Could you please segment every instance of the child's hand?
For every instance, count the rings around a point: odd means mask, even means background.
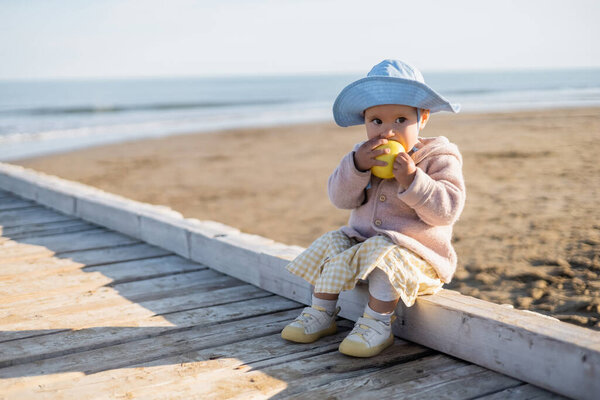
[[[413,159],[406,153],[399,153],[395,160],[393,167],[393,171],[394,177],[399,184],[405,189],[409,187],[412,183],[414,179],[416,172],[416,166]]]
[[[388,142],[388,140],[383,138],[374,138],[367,141],[357,149],[354,155],[354,162],[355,166],[359,171],[364,172],[370,169],[374,166],[387,166],[387,162],[382,161],[374,159],[381,155],[389,153],[390,149],[381,149],[375,150],[375,148]]]

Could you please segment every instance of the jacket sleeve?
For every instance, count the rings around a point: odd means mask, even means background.
[[[365,197],[365,190],[371,178],[371,171],[362,172],[356,169],[354,162],[354,151],[357,147],[355,149],[344,157],[329,178],[328,183],[328,193],[330,200],[335,207],[343,209],[353,209],[358,207],[363,204]]]
[[[464,207],[466,196],[465,186],[462,172],[461,161],[453,155],[443,155],[436,158],[428,167],[427,173],[418,167],[412,184],[403,192],[399,192],[398,197],[415,210],[421,220],[431,226],[450,225],[457,221]]]

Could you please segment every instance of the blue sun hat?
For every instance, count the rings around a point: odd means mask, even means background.
[[[458,113],[460,109],[460,104],[451,103],[427,85],[420,71],[414,67],[401,61],[388,59],[381,62],[373,67],[366,77],[351,83],[342,90],[334,102],[333,111],[335,122],[340,126],[345,127],[364,124],[364,110],[377,105],[392,104],[408,105],[420,109],[428,109],[432,113],[440,111],[447,111]]]

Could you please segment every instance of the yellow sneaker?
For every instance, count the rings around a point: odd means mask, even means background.
[[[291,323],[284,328],[281,333],[281,338],[298,343],[312,343],[322,337],[337,333],[337,326],[335,320],[337,315],[340,310],[338,306],[333,314],[327,313],[324,308],[316,306],[304,308],[300,315]]]
[[[339,347],[340,352],[347,355],[357,357],[371,357],[380,353],[386,348],[392,345],[394,341],[394,337],[391,330],[391,323],[396,318],[392,315],[392,321],[388,324],[370,317],[365,314],[363,317],[359,318],[350,334],[342,341]]]

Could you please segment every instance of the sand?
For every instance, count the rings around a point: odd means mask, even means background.
[[[459,265],[454,280],[447,287],[478,298],[554,316],[564,321],[600,330],[600,162],[600,108],[571,109],[484,114],[434,115],[422,136],[446,136],[458,145],[464,157],[464,171],[468,194],[465,210],[455,227],[454,244],[459,257]],[[342,128],[326,123],[184,135],[92,148],[65,154],[18,161],[13,163],[87,184],[140,201],[170,206],[187,217],[214,220],[285,243],[307,246],[321,234],[345,224],[349,212],[336,209],[329,203],[326,191],[327,178],[344,154],[364,137],[364,127]]]

